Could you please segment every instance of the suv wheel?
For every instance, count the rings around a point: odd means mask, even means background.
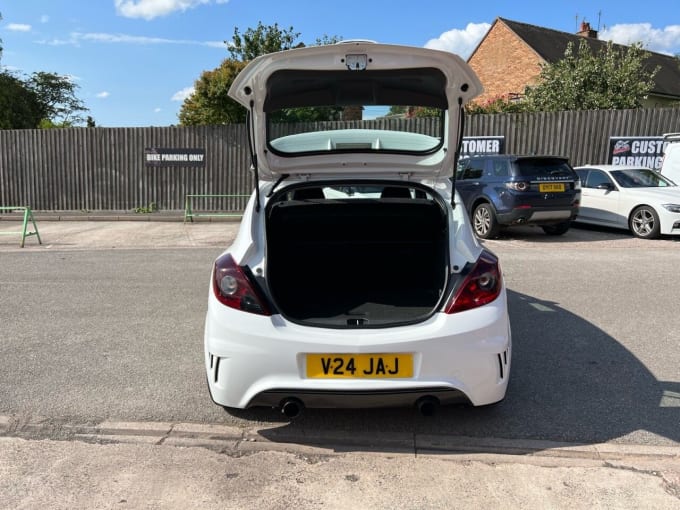
[[[563,222],[556,224],[552,225],[548,225],[542,226],[543,231],[548,235],[558,236],[565,234],[569,230],[571,223],[569,222]]]
[[[659,218],[656,212],[652,207],[646,206],[640,206],[632,212],[629,221],[629,227],[633,234],[637,237],[646,239],[650,239],[658,237],[660,232],[660,223]]]
[[[473,228],[476,235],[482,239],[490,239],[495,237],[499,234],[500,227],[498,223],[493,209],[489,203],[480,203],[474,210],[472,218]]]

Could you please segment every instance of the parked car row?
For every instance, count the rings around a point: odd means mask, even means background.
[[[254,58],[232,83],[228,95],[248,110],[249,141],[255,184],[235,241],[213,262],[204,332],[204,365],[210,395],[215,403],[228,408],[277,407],[291,419],[308,407],[382,407],[413,404],[427,416],[440,404],[463,403],[478,407],[493,404],[505,398],[512,364],[512,339],[505,283],[498,258],[478,241],[495,236],[503,225],[537,224],[549,235],[565,234],[591,195],[608,195],[623,217],[633,210],[631,224],[642,237],[673,229],[675,224],[656,208],[678,215],[673,197],[642,204],[622,200],[637,190],[636,181],[674,191],[671,181],[640,171],[615,173],[592,167],[575,171],[564,157],[479,156],[466,159],[456,168],[457,149],[462,143],[464,105],[482,91],[481,83],[465,61],[450,52],[349,40],[341,44],[295,49]],[[406,106],[427,114],[429,122],[417,123],[405,115],[385,125],[368,119],[350,123],[313,122],[292,130],[289,120],[343,109],[401,111]]]
[[[486,155],[467,157],[459,163],[455,185],[469,214],[475,234],[482,239],[495,238],[503,228],[518,225],[539,225],[548,235],[562,235],[575,222],[630,230],[636,237],[648,239],[664,235],[680,235],[680,187],[675,184],[680,181],[680,134],[669,134],[661,172],[642,167],[607,165],[590,165],[572,168],[567,159],[551,156]]]

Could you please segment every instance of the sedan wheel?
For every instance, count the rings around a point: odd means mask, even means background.
[[[629,225],[630,229],[635,236],[641,238],[649,239],[658,237],[660,232],[660,225],[659,218],[654,209],[648,206],[640,206],[634,210],[629,219]]]
[[[500,228],[496,219],[495,214],[491,206],[486,203],[482,203],[475,208],[472,221],[475,234],[482,239],[490,239],[495,237],[498,235]]]

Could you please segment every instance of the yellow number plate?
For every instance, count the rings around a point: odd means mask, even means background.
[[[386,354],[306,354],[307,378],[413,378],[413,354]]]
[[[539,183],[539,192],[565,192],[565,183]]]

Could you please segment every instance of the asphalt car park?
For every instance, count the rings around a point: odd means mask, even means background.
[[[674,311],[680,292],[675,285],[679,256],[675,239],[640,240],[625,231],[575,227],[556,239],[535,228],[516,228],[485,244],[499,255],[507,286],[514,345],[514,367],[505,401],[480,409],[445,405],[432,417],[422,417],[410,407],[366,410],[310,410],[292,422],[275,409],[261,408],[227,412],[210,401],[206,391],[202,340],[206,287],[212,262],[228,240],[227,228],[220,225],[165,226],[191,235],[192,243],[178,248],[149,234],[149,225],[137,225],[147,236],[132,235],[135,244],[119,242],[116,248],[78,247],[75,233],[58,243],[49,223],[40,224],[45,245],[20,249],[10,242],[0,244],[0,322],[3,326],[0,347],[0,413],[20,423],[38,419],[54,425],[57,434],[61,423],[96,423],[106,420],[228,424],[241,427],[266,424],[273,440],[277,433],[322,434],[430,434],[480,438],[535,439],[586,443],[608,441],[633,444],[677,445],[680,440],[680,353],[677,348],[680,319]],[[210,235],[199,235],[201,228],[210,229]],[[214,233],[226,232],[219,240]]]

